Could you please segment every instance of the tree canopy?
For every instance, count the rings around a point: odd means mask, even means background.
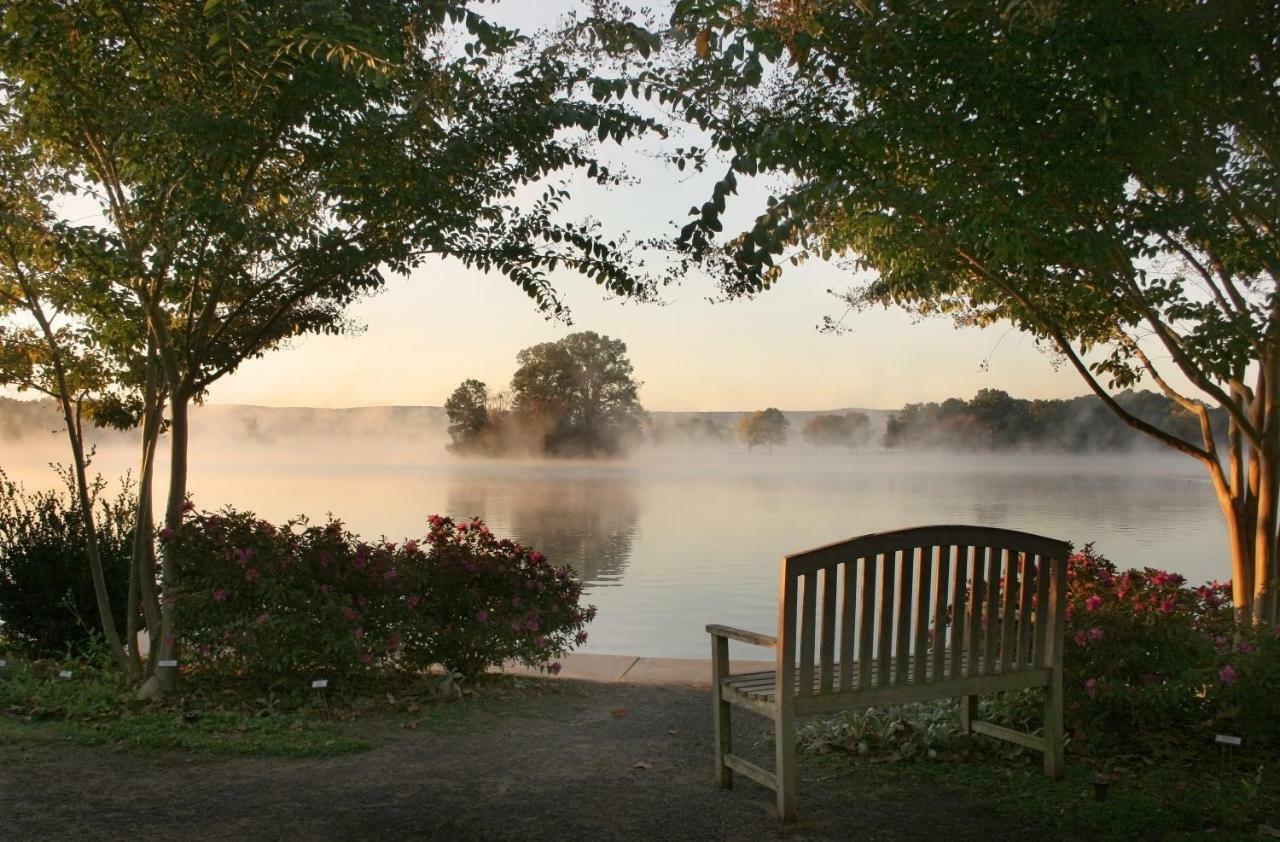
[[[789,435],[790,423],[784,414],[776,408],[772,407],[760,410],[743,417],[738,423],[738,436],[747,446],[749,450],[759,446],[767,446],[772,451],[773,446],[785,444]]]
[[[734,294],[757,294],[777,281],[784,265],[818,257],[846,257],[870,279],[843,296],[848,307],[891,304],[980,326],[1008,320],[1068,363],[1125,423],[1206,465],[1229,525],[1236,605],[1261,617],[1275,617],[1277,483],[1280,476],[1280,172],[1279,9],[1271,2],[1140,0],[1122,5],[1028,0],[994,4],[730,0],[678,0],[672,30],[685,46],[683,62],[652,68],[645,80],[710,136],[709,149],[727,152],[729,169],[681,233],[684,246]],[[1127,411],[1114,394],[1146,378],[1198,419],[1202,434],[1193,442],[1173,436]],[[782,185],[748,229],[721,237],[724,213],[741,177],[779,177]],[[1208,407],[1220,407],[1232,425],[1224,438],[1213,434]],[[683,155],[698,164],[706,149]]]
[[[822,447],[844,446],[851,447],[865,446],[871,439],[870,421],[864,413],[854,411],[842,414],[830,413],[819,414],[808,420],[802,429],[802,436],[807,443]]]
[[[165,529],[176,530],[185,498],[189,404],[237,366],[302,334],[344,330],[346,306],[381,286],[386,272],[404,273],[434,255],[509,277],[551,316],[566,313],[548,278],[561,266],[584,274],[610,293],[645,297],[652,285],[639,275],[628,251],[593,225],[563,219],[567,190],[550,178],[575,171],[602,185],[619,179],[596,155],[596,142],[619,142],[660,128],[625,105],[596,102],[592,91],[607,83],[570,54],[575,36],[647,48],[639,30],[587,21],[559,42],[538,44],[479,15],[483,3],[460,0],[320,0],[308,3],[211,0],[201,3],[13,0],[4,4],[0,44],[0,156],[30,156],[48,166],[46,180],[25,190],[23,202],[55,218],[29,229],[33,241],[53,234],[58,260],[90,278],[72,321],[106,315],[94,332],[108,339],[138,327],[130,375],[138,392],[153,378],[157,385],[140,404],[145,453],[160,427],[145,415],[146,405],[167,395],[172,454]],[[159,660],[171,660],[176,640],[176,571],[166,553],[163,630],[157,627]],[[69,203],[99,212],[60,220],[55,212]]]

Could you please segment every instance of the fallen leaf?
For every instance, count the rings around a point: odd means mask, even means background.
[[[626,717],[628,714],[628,710],[625,708],[617,708],[611,712],[613,717],[618,718]]]
[[[652,769],[652,763],[645,761],[638,761],[634,766],[635,769],[648,770]]]

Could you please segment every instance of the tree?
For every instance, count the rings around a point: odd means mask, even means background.
[[[766,444],[771,452],[775,444],[785,444],[789,433],[790,422],[780,410],[771,407],[743,417],[738,423],[738,436],[750,449]]]
[[[65,185],[101,207],[101,223],[62,223],[77,232],[72,260],[88,269],[99,297],[119,303],[115,318],[94,327],[105,337],[143,325],[146,345],[129,368],[148,389],[141,410],[144,460],[153,452],[163,423],[170,432],[170,475],[162,535],[162,595],[143,601],[157,635],[146,693],[172,681],[176,670],[155,674],[155,664],[176,660],[178,643],[177,567],[164,537],[178,530],[186,503],[190,404],[238,366],[302,334],[342,331],[346,305],[381,286],[384,271],[406,272],[434,254],[506,275],[552,316],[565,314],[547,275],[560,266],[581,272],[612,293],[645,296],[647,284],[634,273],[627,250],[592,227],[558,220],[567,191],[544,180],[561,171],[580,170],[598,184],[616,184],[619,178],[593,157],[586,133],[620,142],[656,127],[623,106],[596,103],[591,92],[614,84],[569,61],[566,43],[539,46],[487,20],[461,0],[292,3],[213,0],[202,3],[18,0],[6,4],[0,49],[4,145],[33,149],[60,168],[64,193],[28,196],[47,210],[66,198]],[[574,34],[630,43],[644,33],[586,23]],[[516,191],[542,184],[534,199],[517,203]],[[168,418],[162,420],[155,400],[167,401]],[[151,552],[144,534],[137,552]]]
[[[517,357],[518,367],[511,384],[515,413],[521,424],[545,428],[545,450],[550,453],[592,455],[616,453],[628,439],[637,435],[645,412],[638,399],[639,382],[635,380],[625,342],[589,331],[573,333],[558,341],[538,344],[520,351]]]
[[[452,441],[451,449],[464,452],[475,448],[489,423],[488,405],[489,399],[487,388],[483,382],[473,379],[464,380],[444,404],[449,420],[448,431]]]
[[[1265,2],[1138,0],[1119,7],[1072,0],[977,4],[946,0],[930,4],[679,0],[673,18],[686,58],[676,68],[653,65],[643,81],[709,133],[709,146],[730,153],[730,169],[680,235],[687,252],[719,275],[728,293],[750,294],[774,284],[784,263],[844,255],[875,275],[843,297],[849,307],[893,303],[920,314],[948,314],[964,324],[1013,323],[1069,364],[1106,406],[1130,426],[1205,465],[1228,527],[1235,604],[1240,617],[1277,620],[1277,499],[1280,487],[1280,137],[1279,125],[1280,7]],[[1115,393],[1146,378],[1199,421],[1198,437],[1190,440],[1163,431],[1116,401]],[[720,241],[723,213],[740,175],[782,177],[785,185],[747,230]],[[1230,419],[1225,436],[1211,429],[1209,407],[1219,407]]]
[[[802,427],[802,436],[808,443],[822,447],[844,446],[853,447],[865,446],[870,437],[870,421],[864,413],[856,412],[850,412],[843,414],[826,413],[814,416]]]

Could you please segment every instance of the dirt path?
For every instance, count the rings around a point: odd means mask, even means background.
[[[122,753],[106,749],[37,745],[0,745],[0,840],[51,839],[171,839],[175,840],[374,839],[525,840],[673,839],[750,840],[774,838],[884,840],[1042,838],[1044,834],[954,794],[933,790],[881,792],[801,761],[798,823],[780,830],[772,815],[772,793],[742,779],[733,791],[720,791],[710,784],[710,699],[706,690],[567,683],[525,705],[517,716],[492,707],[444,733],[397,730],[372,751],[347,757],[304,760],[253,758],[230,760]],[[762,718],[736,715],[737,743],[767,759]]]

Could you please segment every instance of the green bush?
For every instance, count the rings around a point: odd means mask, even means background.
[[[227,510],[218,514],[188,514],[178,534],[161,533],[161,540],[174,542],[181,569],[181,622],[183,641],[206,666],[269,682],[289,676],[343,675],[376,668],[424,669],[438,664],[467,676],[512,659],[558,672],[556,658],[587,638],[583,627],[595,609],[578,607],[581,585],[566,568],[551,567],[541,553],[495,537],[481,521],[455,523],[447,518],[431,517],[431,531],[423,541],[367,543],[348,531],[337,520],[318,527],[299,520],[277,527],[248,513]]]
[[[29,493],[0,472],[0,633],[9,643],[38,655],[64,655],[70,650],[83,652],[99,632],[100,622],[86,551],[86,533],[69,477],[63,474],[67,486],[63,490]],[[133,510],[128,479],[114,501],[104,496],[104,482],[99,478],[94,485],[99,550],[110,600],[121,635],[124,631],[133,531]]]

